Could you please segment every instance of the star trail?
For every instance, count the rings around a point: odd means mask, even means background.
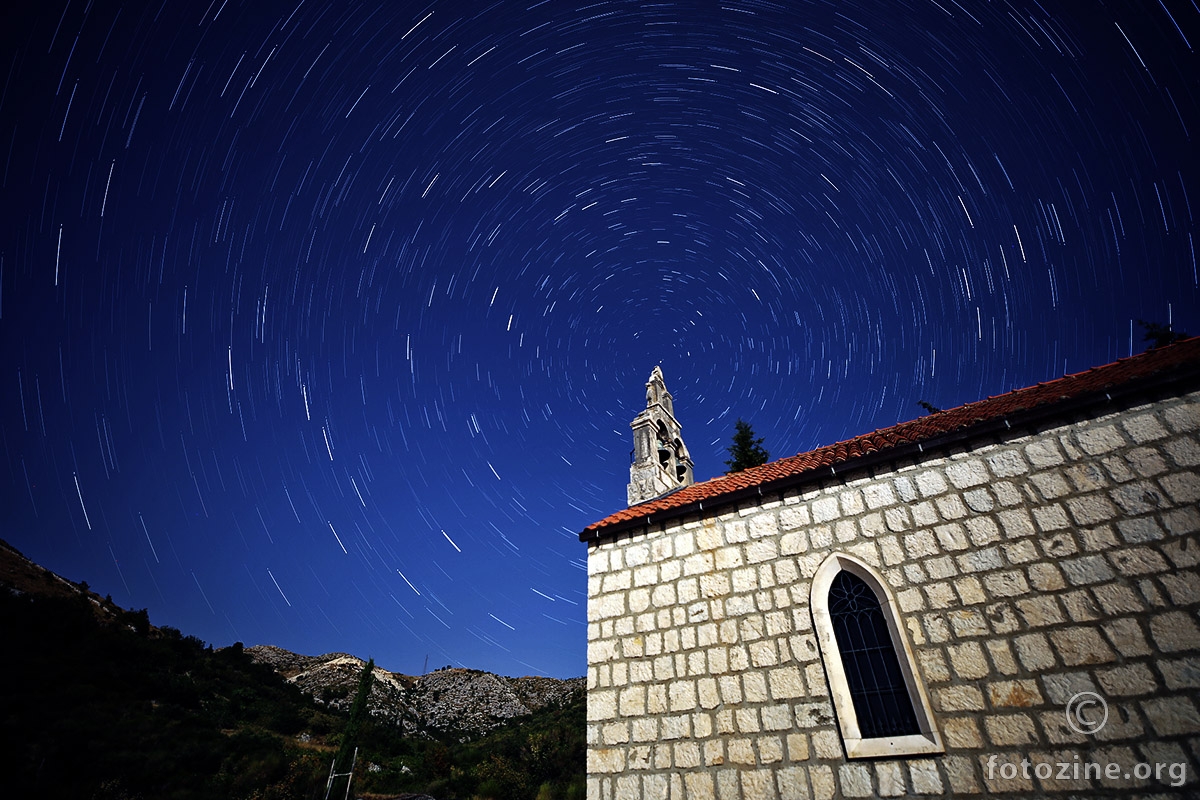
[[[1193,0],[1053,6],[1032,2],[642,2],[206,3],[19,2],[0,13],[0,534],[39,563],[215,645],[271,643],[304,653],[347,651],[416,674],[426,660],[511,674],[583,675],[585,665],[586,553],[575,533],[625,504],[631,433],[651,368],[661,363],[700,479],[720,474],[736,418],[748,419],[776,458],[921,415],[920,400],[945,408],[1141,352],[1140,319],[1200,333],[1195,212],[1200,122],[1200,9]]]

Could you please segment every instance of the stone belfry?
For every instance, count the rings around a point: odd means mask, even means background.
[[[694,483],[693,463],[681,437],[681,427],[674,415],[672,395],[666,389],[661,367],[655,366],[646,385],[646,408],[638,414],[631,423],[635,444],[630,471],[631,479],[627,489],[628,503],[632,506]]]

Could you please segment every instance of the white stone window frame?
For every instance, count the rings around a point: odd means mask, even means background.
[[[810,591],[810,608],[838,724],[848,759],[926,755],[945,752],[941,736],[937,729],[927,691],[917,669],[915,655],[901,623],[898,606],[886,582],[872,567],[854,556],[835,552],[820,565],[812,580]],[[863,738],[847,680],[842,657],[836,640],[829,609],[829,590],[834,579],[843,569],[862,579],[872,590],[880,604],[921,733],[908,735],[871,738]]]

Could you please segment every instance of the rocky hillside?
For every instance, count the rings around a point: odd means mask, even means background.
[[[376,666],[369,704],[371,716],[397,724],[407,735],[424,731],[457,732],[470,736],[486,733],[514,719],[548,707],[564,705],[584,692],[584,678],[565,680],[540,677],[509,678],[481,671],[457,668],[445,668],[417,677],[391,672]],[[268,645],[246,648],[246,652],[256,661],[269,665],[289,681],[328,707],[348,711],[365,661],[345,653],[332,653],[320,656],[304,656]]]

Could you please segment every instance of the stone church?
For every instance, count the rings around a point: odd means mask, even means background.
[[[1096,368],[930,415],[747,470],[697,484],[671,396],[657,367],[647,383],[646,407],[632,422],[635,452],[626,507],[581,532],[588,549],[588,795],[591,800],[775,800],[914,796],[1107,797],[1200,796],[1200,338],[1196,337]]]

